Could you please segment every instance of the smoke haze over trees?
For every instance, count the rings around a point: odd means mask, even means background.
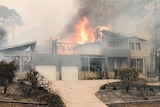
[[[0,26],[0,45],[2,45],[6,41],[6,35],[7,35],[7,33],[6,30],[2,26]],[[0,47],[1,47],[1,46]]]
[[[4,6],[0,6],[0,22],[2,26],[6,28],[6,27],[10,27],[13,26],[11,27],[22,26],[23,24],[23,22],[21,16],[13,9],[8,9],[8,8]]]
[[[0,48],[3,44],[2,43],[6,42],[7,38],[7,32],[10,33],[8,32],[12,32],[14,36],[14,29],[18,26],[23,26],[23,22],[21,16],[13,9],[8,9],[8,8],[4,6],[0,6],[0,46],[1,44]]]

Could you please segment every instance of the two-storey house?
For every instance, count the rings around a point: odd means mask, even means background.
[[[73,54],[80,55],[81,57],[81,70],[84,71],[93,71],[97,69],[98,70],[103,72],[108,71],[108,73],[114,73],[113,71],[119,68],[124,68],[131,67],[136,69],[142,76],[146,76],[147,67],[146,62],[146,56],[145,43],[147,40],[133,36],[126,36],[123,34],[118,33],[105,30],[104,32],[103,30],[103,35],[101,40],[97,42],[82,44],[84,45],[78,45],[75,49],[75,53]]]

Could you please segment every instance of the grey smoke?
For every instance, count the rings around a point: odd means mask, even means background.
[[[80,8],[78,8],[79,13],[78,13],[70,20],[66,26],[62,31],[60,35],[64,38],[65,37],[74,31],[74,26],[79,19],[80,17],[87,16],[91,23],[92,28],[94,29],[98,26],[100,25],[105,26],[112,26],[113,30],[117,30],[116,31],[128,34],[135,35],[140,36],[138,37],[148,38],[152,37],[153,34],[154,36],[154,28],[155,24],[154,19],[154,5],[153,5],[155,0],[78,0],[76,3],[76,5]],[[157,6],[159,4],[160,0],[157,0]],[[156,24],[159,25],[159,21],[158,20]],[[159,7],[157,7],[157,12],[159,9]],[[150,8],[145,8],[148,6]],[[157,14],[159,13],[158,11]]]

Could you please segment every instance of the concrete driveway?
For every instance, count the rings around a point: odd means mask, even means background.
[[[109,82],[109,83],[112,82],[119,81],[117,80],[111,79],[108,79],[104,80],[86,80],[70,81],[54,81],[52,85],[52,89],[59,94],[66,105],[68,107],[106,107],[106,105],[99,100],[95,95],[95,94],[99,89],[100,86]]]

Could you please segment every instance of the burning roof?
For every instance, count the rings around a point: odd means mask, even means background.
[[[85,16],[81,18],[80,18],[74,26],[74,31],[70,34],[65,36],[68,38],[61,38],[61,40],[58,36],[59,39],[57,40],[64,43],[69,43],[82,44],[90,42],[99,41],[102,37],[102,31],[103,29],[110,30],[111,30],[111,27],[99,26],[95,28],[97,29],[93,30],[93,28],[91,26],[89,19]]]

